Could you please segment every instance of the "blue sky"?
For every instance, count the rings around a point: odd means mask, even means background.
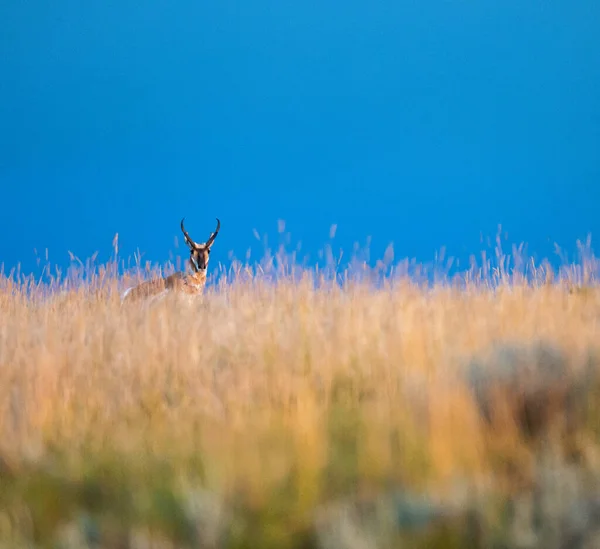
[[[357,2],[264,0],[246,1],[26,1],[10,0],[0,3],[0,263],[35,270],[34,247],[56,263],[68,264],[67,249],[84,259],[99,250],[99,261],[108,259],[114,234],[118,232],[123,255],[140,249],[148,260],[167,261],[183,215],[193,239],[204,240],[219,216],[223,227],[211,259],[227,262],[230,250],[242,257],[249,246],[260,253],[253,229],[277,239],[277,219],[284,219],[293,241],[312,254],[327,241],[331,224],[338,224],[335,246],[348,251],[371,235],[373,255],[379,256],[390,241],[394,243],[396,258],[413,257],[426,262],[444,245],[449,255],[461,256],[481,249],[480,234],[494,236],[500,223],[512,242],[528,242],[530,252],[551,253],[553,241],[572,249],[577,238],[600,235],[600,3],[592,1],[383,1]]]

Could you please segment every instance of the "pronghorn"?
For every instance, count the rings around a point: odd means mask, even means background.
[[[140,299],[158,300],[170,294],[175,294],[190,298],[202,295],[206,282],[206,274],[211,248],[220,229],[220,222],[217,217],[217,227],[205,243],[194,242],[190,237],[184,226],[184,217],[181,221],[181,228],[186,243],[190,249],[189,263],[192,273],[178,272],[166,277],[147,281],[125,291],[122,297],[122,302],[134,301]]]

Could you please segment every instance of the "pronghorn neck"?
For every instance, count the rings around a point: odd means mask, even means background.
[[[187,274],[185,278],[188,284],[196,288],[201,289],[203,288],[206,282],[207,275],[205,269],[200,269]]]

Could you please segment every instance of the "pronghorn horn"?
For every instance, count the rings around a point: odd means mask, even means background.
[[[182,218],[181,223],[181,229],[184,235],[184,238],[187,245],[192,249],[196,248],[194,241],[191,239],[187,231],[185,230],[184,225],[184,219],[186,218]]]
[[[217,226],[215,230],[210,236],[206,243],[206,246],[210,247],[213,243],[220,229],[220,220],[216,217],[217,222]]]

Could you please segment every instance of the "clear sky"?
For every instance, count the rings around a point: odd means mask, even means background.
[[[226,262],[230,251],[242,258],[249,246],[260,252],[252,229],[277,237],[277,219],[285,219],[294,243],[300,240],[308,254],[327,242],[330,225],[337,224],[336,246],[347,251],[370,236],[375,257],[392,241],[396,256],[428,261],[443,246],[456,257],[481,249],[480,234],[494,236],[500,223],[512,242],[528,242],[530,252],[551,253],[553,241],[572,249],[577,238],[600,237],[600,3],[594,0],[566,1],[337,0],[147,1],[4,0],[0,8],[0,263],[35,269],[34,249],[49,250],[50,262],[68,263],[67,249],[84,259],[99,250],[99,261],[108,259],[114,234],[118,232],[123,254],[139,249],[152,261],[167,261],[183,215],[193,239],[205,240],[219,216],[223,227],[211,259]]]

